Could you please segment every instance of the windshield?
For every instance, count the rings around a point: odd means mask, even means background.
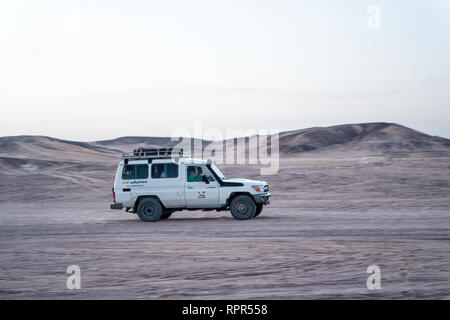
[[[212,164],[211,167],[214,172],[218,175],[221,180],[226,180],[225,176],[222,173],[219,169],[215,164]]]

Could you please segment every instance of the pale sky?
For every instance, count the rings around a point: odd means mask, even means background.
[[[144,136],[170,136],[175,129],[193,130],[194,121],[201,121],[205,129],[260,128],[285,130],[359,122],[396,122],[430,134],[450,138],[450,0],[344,0],[309,0],[249,1],[245,0],[131,1],[0,0],[0,136],[23,135],[45,135],[65,139],[89,141],[135,135]],[[380,30],[367,27],[367,7],[374,4],[380,8]]]

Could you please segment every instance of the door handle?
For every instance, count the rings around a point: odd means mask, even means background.
[[[206,189],[215,189],[217,187],[206,187]]]
[[[188,186],[187,189],[193,189],[193,186]]]

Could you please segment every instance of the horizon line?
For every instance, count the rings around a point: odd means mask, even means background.
[[[29,137],[38,137],[54,139],[62,141],[75,142],[90,143],[94,143],[110,141],[126,138],[152,138],[169,139],[173,136],[156,136],[150,135],[146,136],[140,135],[130,135],[118,136],[114,138],[95,140],[75,140],[60,138],[43,134],[20,134],[18,135],[14,135],[0,136],[0,139],[6,138]],[[406,128],[411,130],[416,131],[429,136],[443,138],[449,140],[450,138],[444,137],[442,136],[429,134],[398,123],[390,122],[377,121],[375,122],[347,123],[334,125],[324,126],[316,126],[304,128],[292,129],[288,129],[284,131],[278,131],[279,134],[290,133],[297,131],[308,130],[318,128],[329,128],[341,126],[361,125],[380,124],[394,125]],[[265,135],[255,134],[254,135],[240,136],[235,136],[230,138],[226,138],[221,140],[208,140],[192,136],[181,136],[177,138],[190,139],[199,139],[203,141],[208,141],[212,142],[217,141],[224,141],[232,139],[252,137],[253,136],[263,136]],[[246,130],[253,130],[251,129],[243,129]],[[238,129],[231,129],[234,130],[240,130]]]

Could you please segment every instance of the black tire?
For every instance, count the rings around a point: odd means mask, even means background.
[[[164,210],[162,215],[161,216],[160,220],[161,219],[167,219],[171,216],[174,211],[172,210]]]
[[[161,217],[163,213],[163,209],[161,205],[158,200],[151,198],[147,198],[140,201],[140,202],[137,209],[137,213],[140,219],[145,222],[151,222],[158,221]]]
[[[256,217],[262,212],[263,206],[262,204],[258,204],[256,210],[254,217]]]
[[[240,195],[233,199],[230,205],[230,209],[232,216],[236,219],[240,220],[244,220],[253,218],[256,212],[257,208],[255,203],[253,199],[248,196],[244,195]]]

